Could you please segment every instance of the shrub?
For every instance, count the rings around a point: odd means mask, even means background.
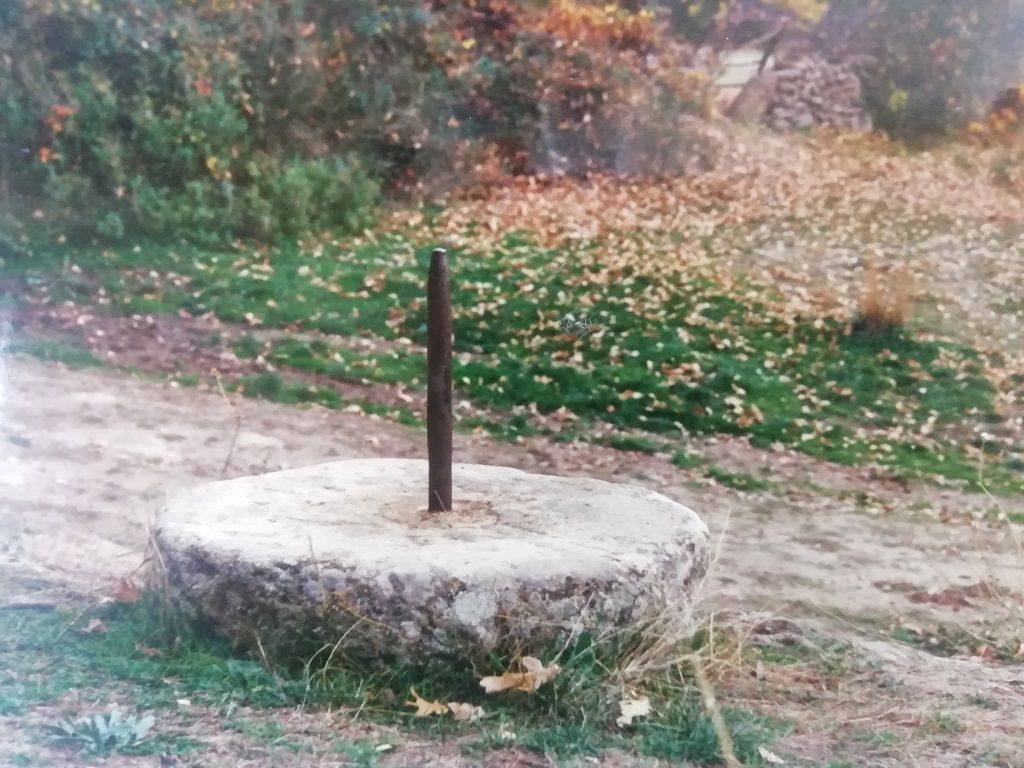
[[[242,165],[237,173],[217,179],[189,181],[182,190],[172,186],[158,187],[144,177],[136,176],[129,182],[126,207],[136,230],[162,237],[175,237],[188,232],[198,240],[213,240],[222,231],[268,240],[278,237],[294,237],[313,230],[334,228],[351,231],[367,225],[379,188],[364,172],[358,160],[352,157],[283,160],[269,155],[256,155]]]
[[[455,181],[465,172],[467,150],[491,165],[496,157],[513,171],[557,167],[572,171],[621,168],[625,150],[628,170],[668,169],[695,153],[690,129],[674,134],[682,116],[705,109],[707,79],[694,75],[692,48],[673,39],[659,14],[590,0],[559,0],[550,4],[483,0],[472,4],[435,0],[239,0],[221,3],[188,3],[177,0],[126,0],[116,3],[71,3],[60,0],[11,0],[0,5],[0,123],[0,191],[9,190],[15,203],[45,208],[47,223],[69,237],[118,239],[128,233],[164,238],[290,237],[310,229],[362,227],[381,188],[417,186],[433,176]]]
[[[821,28],[832,50],[843,50],[860,56],[864,99],[876,126],[912,143],[922,143],[960,127],[970,116],[979,114],[998,90],[1020,79],[1019,41],[1024,37],[1024,7],[1016,0],[978,0],[968,3],[939,0],[833,0]]]
[[[118,239],[127,231],[148,236],[213,240],[245,236],[272,239],[321,227],[356,228],[364,225],[377,197],[376,164],[360,159],[361,143],[340,138],[349,121],[323,110],[338,103],[351,113],[353,100],[375,97],[371,89],[355,89],[350,82],[333,83],[346,94],[311,92],[326,66],[305,30],[317,22],[298,22],[307,4],[260,2],[213,6],[178,3],[171,0],[134,0],[117,4],[69,4],[38,0],[12,0],[1,12],[0,120],[6,128],[0,151],[0,186],[13,192],[16,202],[45,207],[48,224],[71,237]],[[361,12],[352,3],[333,3],[352,15]],[[380,99],[379,109],[395,109],[395,103]],[[366,47],[377,33],[371,28],[362,44]]]
[[[706,163],[710,143],[698,139],[687,118],[710,111],[709,77],[695,66],[694,48],[676,40],[661,17],[646,9],[633,12],[613,4],[594,5],[578,0],[560,0],[540,9],[523,14],[518,44],[531,52],[533,72],[527,72],[522,79],[536,81],[538,87],[522,101],[535,103],[531,129],[534,163],[543,169],[577,173],[600,169],[631,173],[671,173]],[[521,57],[513,53],[508,60],[518,62]]]

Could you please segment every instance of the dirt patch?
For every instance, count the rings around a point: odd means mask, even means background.
[[[171,315],[135,315],[127,316],[106,314],[97,308],[65,303],[56,305],[42,304],[28,304],[17,314],[16,327],[37,336],[62,338],[87,349],[100,360],[111,365],[167,374],[198,372],[208,375],[215,371],[227,376],[240,376],[265,370],[251,361],[239,359],[229,348],[230,336],[226,336],[223,324],[211,316]]]
[[[241,358],[234,352],[234,344],[246,334],[264,340],[280,338],[331,339],[339,338],[321,334],[296,334],[267,330],[250,333],[249,329],[220,321],[211,315],[193,316],[185,312],[174,315],[112,315],[92,306],[67,303],[57,305],[27,302],[17,313],[15,329],[32,337],[60,341],[86,349],[99,360],[109,365],[143,372],[171,375],[221,376],[229,380],[277,371],[275,367],[260,358]],[[336,391],[343,400],[366,402],[393,408],[404,408],[422,414],[425,396],[407,394],[402,387],[334,379],[319,374],[289,369],[287,375],[289,380]],[[364,352],[378,351],[384,344],[349,338],[342,346]]]

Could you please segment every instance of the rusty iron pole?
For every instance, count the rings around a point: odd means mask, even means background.
[[[428,455],[428,511],[449,511],[452,507],[452,436],[453,424],[452,401],[452,327],[450,288],[446,250],[439,248],[432,252],[427,285],[428,334],[427,349],[427,433]]]

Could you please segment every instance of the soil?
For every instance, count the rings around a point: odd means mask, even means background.
[[[740,492],[708,480],[701,471],[676,468],[666,457],[536,439],[511,444],[477,434],[456,435],[458,461],[508,465],[534,472],[591,476],[650,487],[698,511],[710,527],[717,554],[698,612],[746,629],[757,643],[786,645],[794,634],[814,643],[847,647],[850,664],[826,678],[802,664],[769,667],[755,678],[724,677],[719,695],[798,724],[771,751],[823,764],[834,761],[883,766],[1024,765],[1024,665],[990,654],[988,640],[938,647],[938,628],[952,628],[967,638],[995,632],[1009,644],[1024,637],[1024,554],[1012,528],[993,512],[1020,513],[1024,501],[896,482],[866,470],[837,467],[788,451],[764,452],[738,440],[705,440],[699,447],[723,469],[763,475],[772,482],[765,492]],[[205,481],[301,466],[343,457],[420,457],[425,447],[423,432],[360,413],[274,404],[151,377],[101,369],[72,370],[19,355],[0,356],[0,597],[4,604],[44,606],[104,593],[141,563],[153,514],[167,494]],[[211,714],[194,711],[180,722],[215,741],[205,765],[239,765],[228,757],[250,754],[246,765],[309,765],[235,733],[223,734]],[[403,736],[401,747],[382,755],[381,765],[474,766],[453,747]],[[0,718],[0,764],[24,749],[39,749],[45,764],[70,764],[49,748],[25,745],[25,723],[43,722],[54,713],[44,707],[20,718]],[[382,744],[390,737],[386,730],[352,723],[340,714],[302,712],[287,722],[289,734],[360,728]],[[487,765],[547,765],[535,755],[512,749],[493,754]],[[921,637],[921,648],[893,640],[895,626]],[[611,753],[599,765],[652,765]],[[119,757],[111,765],[158,765],[159,759]]]

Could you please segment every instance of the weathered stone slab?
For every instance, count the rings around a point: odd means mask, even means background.
[[[245,644],[284,647],[298,640],[331,643],[356,624],[349,641],[401,653],[445,652],[472,653],[495,649],[540,647],[576,630],[627,626],[668,617],[680,624],[688,619],[693,596],[709,565],[709,532],[693,511],[661,495],[639,487],[595,480],[536,475],[505,467],[455,465],[455,510],[439,514],[426,512],[427,462],[400,458],[344,461],[203,485],[170,501],[158,519],[156,537],[174,594]]]

